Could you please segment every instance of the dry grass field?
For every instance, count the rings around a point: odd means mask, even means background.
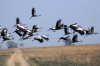
[[[0,66],[100,66],[100,44],[96,44],[98,45],[93,45],[77,46],[70,46],[54,47],[50,47],[38,48],[22,49],[14,49],[0,50]]]

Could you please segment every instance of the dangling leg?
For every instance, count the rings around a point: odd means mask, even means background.
[[[28,19],[30,19],[34,16],[32,16]]]

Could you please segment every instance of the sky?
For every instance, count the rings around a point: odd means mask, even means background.
[[[55,33],[51,31],[47,31],[50,27],[54,27],[56,22],[58,19],[62,19],[62,22],[67,25],[68,25],[72,24],[76,22],[84,28],[88,28],[92,26],[94,26],[96,32],[100,33],[99,27],[100,28],[99,24],[100,20],[100,0],[0,0],[0,25],[2,25],[2,27],[7,27],[10,33],[11,32],[12,32],[16,29],[11,27],[16,24],[16,17],[19,17],[22,23],[27,24],[28,28],[31,29],[33,25],[37,24],[39,26],[44,28],[39,33],[39,35],[41,35],[45,34],[50,35],[50,41],[42,43],[40,43],[36,41],[32,42],[33,36],[31,40],[29,39],[22,42],[18,40],[21,38],[16,34],[15,33],[13,34],[15,39],[13,41],[17,43],[24,43],[24,48],[42,47],[51,46],[62,46],[65,44],[62,41],[58,43],[58,41],[57,43],[59,37],[63,36],[63,30],[57,31]],[[100,42],[99,37],[100,39],[100,35],[98,34],[96,35],[92,35],[85,38],[84,37],[79,35],[79,39],[84,41],[80,43],[76,43],[76,45],[91,44],[99,44]],[[31,14],[31,10],[34,6],[36,9],[37,14],[41,15],[43,15],[39,17],[35,17],[30,20],[29,17],[30,19]],[[2,48],[6,48],[6,42],[2,44],[1,43]],[[3,39],[0,39],[0,43],[2,40]]]

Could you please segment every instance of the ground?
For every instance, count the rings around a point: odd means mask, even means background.
[[[67,46],[55,47],[51,47],[37,48],[17,49],[19,48],[8,49],[4,49],[0,50],[0,66],[100,66],[100,44],[96,44],[98,45],[92,45],[76,46]]]

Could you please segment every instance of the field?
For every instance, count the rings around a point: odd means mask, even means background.
[[[38,48],[22,49],[16,49],[18,48],[14,49],[16,48],[12,49],[8,49],[0,50],[0,66],[100,66],[100,44],[96,44],[98,45],[92,45],[76,46],[70,46],[54,47],[50,47]]]

